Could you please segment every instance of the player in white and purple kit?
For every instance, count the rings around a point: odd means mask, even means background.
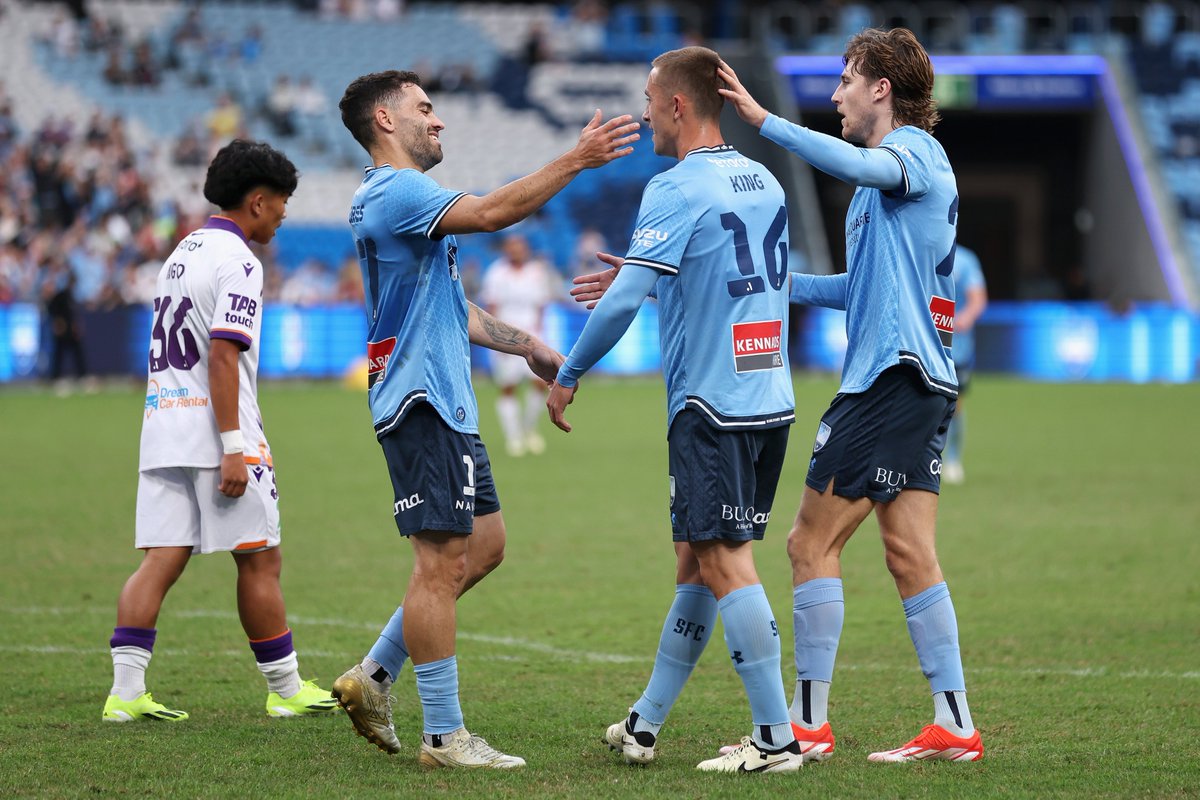
[[[755,568],[751,545],[764,536],[785,454],[788,432],[794,418],[794,398],[788,360],[787,211],[781,186],[766,168],[724,143],[719,123],[722,106],[716,75],[719,55],[704,47],[688,47],[656,57],[646,85],[647,107],[643,118],[653,130],[655,154],[677,158],[680,163],[651,180],[645,190],[626,258],[604,257],[621,272],[594,312],[559,373],[547,403],[554,423],[570,431],[563,414],[581,376],[617,342],[650,292],[658,295],[664,378],[666,382],[671,525],[677,560],[675,597],[664,624],[649,684],[625,719],[608,727],[604,740],[630,764],[652,762],[659,732],[711,635],[719,612],[729,653],[749,699],[753,730],[734,751],[697,764],[699,770],[723,772],[794,772],[803,760],[792,730],[779,673],[780,647],[777,625]]]
[[[904,746],[870,754],[870,761],[979,760],[984,748],[968,711],[955,612],[934,548],[942,447],[958,391],[951,353],[955,308],[953,277],[958,197],[954,175],[942,146],[929,134],[939,119],[932,100],[933,70],[927,53],[910,31],[868,29],[851,38],[843,58],[845,67],[832,98],[842,118],[842,141],[771,116],[752,98],[726,64],[719,73],[731,86],[722,92],[744,120],[761,129],[761,134],[835,177],[857,186],[846,220],[847,273],[835,276],[792,275],[791,298],[846,309],[849,342],[840,391],[819,424],[802,502],[787,545],[793,568],[797,687],[790,715],[805,752],[815,761],[831,756],[835,742],[827,717],[827,701],[844,613],[839,553],[861,522],[874,510],[919,661],[933,693],[935,720]]]
[[[470,343],[523,357],[532,371],[548,382],[554,376],[562,357],[531,334],[500,321],[467,301],[459,277],[454,234],[500,230],[532,214],[584,169],[597,167],[629,153],[637,126],[627,115],[601,124],[599,110],[584,129],[575,148],[533,173],[481,197],[441,188],[426,172],[443,160],[439,136],[444,127],[414,72],[389,71],[362,76],[350,83],[340,103],[343,122],[373,161],[352,201],[349,217],[363,275],[368,319],[369,401],[376,434],[383,450],[394,489],[393,515],[400,533],[412,543],[415,559],[405,598],[364,660],[337,679],[332,689],[360,734],[390,754],[400,750],[390,714],[391,685],[410,656],[425,719],[419,759],[426,766],[509,768],[524,766],[524,759],[497,751],[465,728],[459,698],[456,654],[456,599],[495,568],[504,556],[505,529],[486,451],[478,433],[478,412],[470,374]]]
[[[279,580],[281,567],[279,517],[273,459],[265,435],[257,399],[257,375],[262,315],[263,266],[248,246],[249,242],[269,243],[285,216],[286,203],[298,184],[295,166],[281,153],[262,143],[236,140],[219,151],[208,168],[204,196],[223,211],[181,240],[158,273],[148,363],[148,385],[141,439],[135,541],[144,552],[142,564],[127,581],[118,600],[117,625],[110,641],[115,679],[102,716],[105,721],[182,720],[189,716],[154,701],[144,684],[156,635],[155,623],[165,596],[195,553],[231,552],[238,569],[237,592],[239,617],[268,688],[266,712],[276,718],[336,710],[331,694],[300,678]]]

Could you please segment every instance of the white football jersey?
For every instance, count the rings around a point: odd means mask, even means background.
[[[543,308],[557,297],[557,275],[539,259],[531,259],[519,267],[514,267],[507,258],[500,258],[489,267],[483,278],[481,298],[491,314],[501,320],[536,335],[541,335],[541,320]]]
[[[258,334],[262,317],[263,266],[250,250],[240,228],[228,218],[213,216],[205,226],[185,236],[160,269],[156,283],[149,354],[148,383],[140,451],[140,470],[179,466],[214,468],[220,466],[223,450],[210,394],[209,377],[210,340],[219,338],[235,342],[243,349],[239,359],[239,414],[247,464],[272,464],[257,402]]]

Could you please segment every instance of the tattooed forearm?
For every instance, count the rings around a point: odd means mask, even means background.
[[[470,309],[471,314],[470,337],[472,343],[503,352],[523,354],[533,342],[533,337],[524,331],[497,319],[472,303]]]

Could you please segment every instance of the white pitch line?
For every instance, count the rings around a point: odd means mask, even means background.
[[[1200,671],[1194,670],[1179,672],[1164,670],[1116,670],[1106,667],[1002,667],[974,666],[967,664],[965,670],[967,674],[982,674],[1084,678],[1116,678],[1124,680],[1200,680]],[[545,643],[522,638],[458,631],[459,639],[535,653],[560,660],[623,664],[651,662],[651,658],[562,648]],[[0,644],[0,652],[82,655],[108,654],[108,648],[78,648],[49,645],[44,646]],[[111,614],[111,608],[88,607],[74,608],[33,606],[8,609],[10,616],[29,615],[63,616],[85,614]],[[309,626],[325,626],[376,632],[382,630],[383,624],[329,618],[288,616],[292,623]],[[167,617],[237,619],[236,612],[205,609],[167,611]],[[883,672],[913,672],[915,667],[873,663],[837,664],[841,670]],[[304,657],[353,657],[353,654],[303,650]],[[480,656],[482,660],[521,661],[519,656],[492,655]],[[158,651],[165,654],[188,655],[188,650],[167,648]],[[229,649],[224,655],[243,657],[246,651]]]
[[[594,663],[614,663],[618,664],[649,663],[653,660],[649,657],[594,652],[561,648],[545,643],[520,638],[473,633],[461,630],[456,634],[459,639],[527,651],[565,661],[582,661]],[[333,618],[323,618],[289,615],[289,623],[308,626],[323,626],[368,631],[377,634],[383,627],[383,623],[356,622]],[[63,616],[84,613],[111,613],[111,609],[89,608],[28,607],[10,609],[10,615],[44,615]],[[235,612],[205,609],[171,611],[166,615],[187,618],[210,618],[235,620],[239,617]],[[514,657],[495,657],[490,660],[520,660]],[[316,655],[304,649],[302,656]]]

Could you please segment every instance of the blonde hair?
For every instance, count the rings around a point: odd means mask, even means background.
[[[658,71],[657,82],[672,94],[678,91],[690,99],[698,116],[707,119],[719,118],[725,99],[716,91],[725,86],[716,73],[721,57],[713,50],[699,46],[691,46],[666,52],[654,59],[651,66]]]

